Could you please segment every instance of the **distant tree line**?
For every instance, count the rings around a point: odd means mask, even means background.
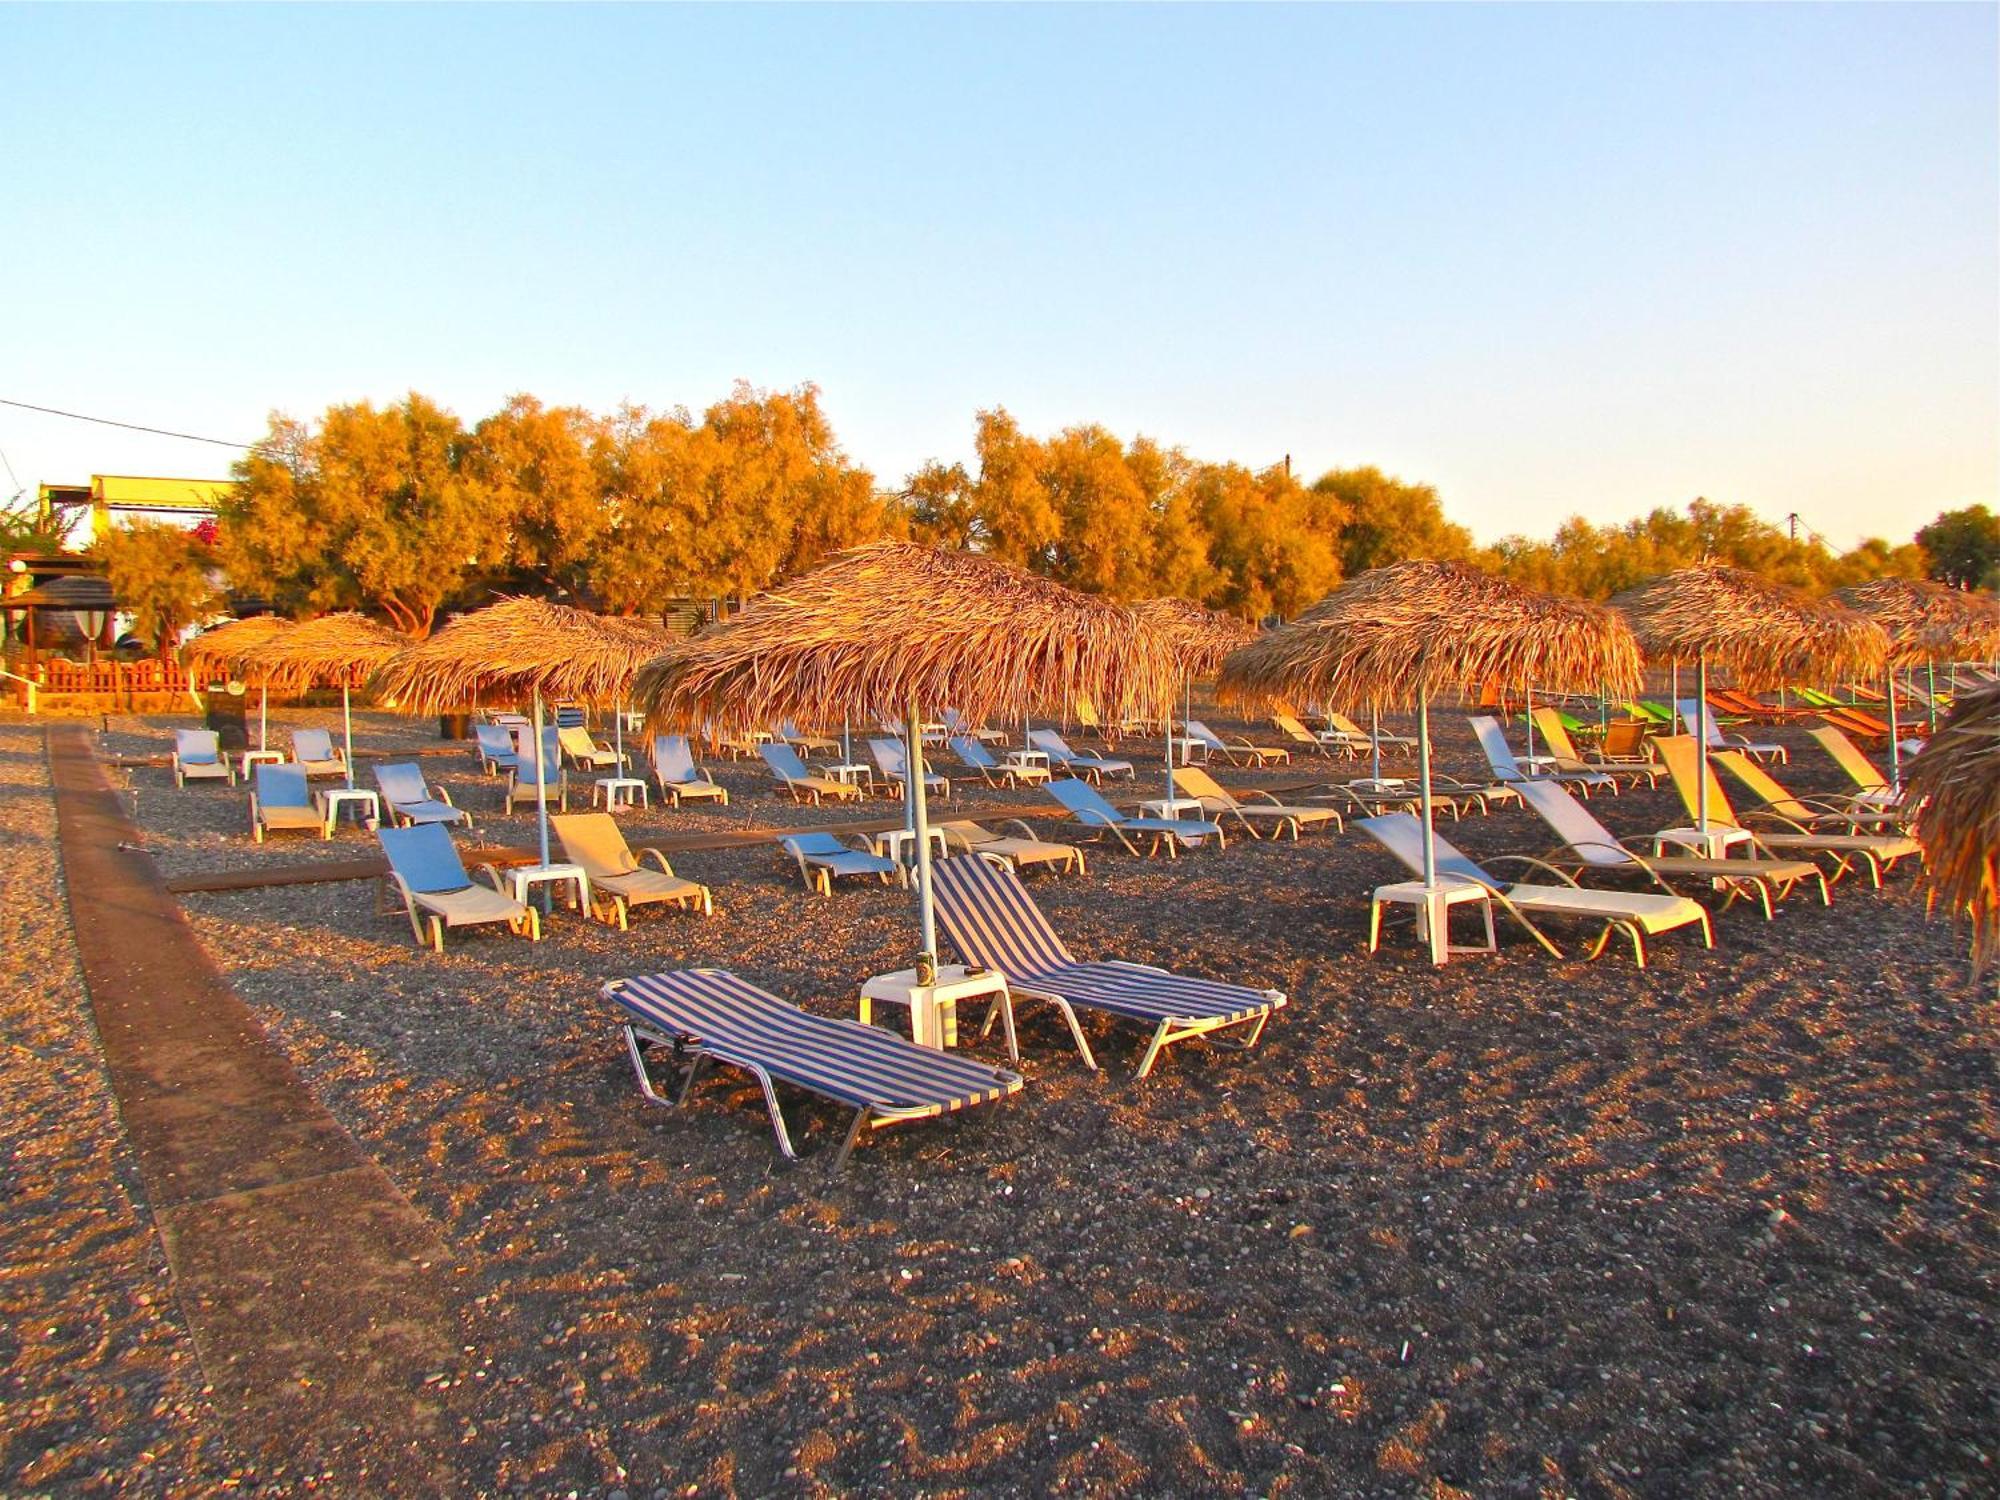
[[[237,467],[212,550],[179,548],[163,536],[111,548],[114,587],[168,596],[149,620],[181,619],[201,590],[175,572],[218,564],[236,592],[263,595],[295,615],[346,607],[375,609],[411,635],[425,634],[443,613],[511,590],[555,594],[618,613],[657,612],[671,599],[740,600],[850,545],[893,536],[973,549],[1117,600],[1176,594],[1249,619],[1293,615],[1360,570],[1418,556],[1470,561],[1532,586],[1594,598],[1708,557],[1818,591],[1882,575],[1936,576],[1974,587],[2000,576],[2000,521],[1978,506],[1942,515],[1907,544],[1872,539],[1838,555],[1814,537],[1794,538],[1746,508],[1703,500],[1610,526],[1568,519],[1547,540],[1513,536],[1484,549],[1444,515],[1436,490],[1365,467],[1330,471],[1307,483],[1283,463],[1261,468],[1195,459],[1181,449],[1087,425],[1031,436],[1002,408],[976,414],[972,465],[929,463],[890,489],[842,452],[814,387],[773,394],[742,386],[701,414],[627,407],[605,416],[520,396],[470,427],[421,394],[391,406],[338,404],[310,425],[274,414],[266,441]]]

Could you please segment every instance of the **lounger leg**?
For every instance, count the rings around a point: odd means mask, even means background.
[[[844,1169],[852,1150],[870,1117],[870,1110],[865,1106],[857,1110],[846,1134],[828,1169],[828,1176],[837,1175]]]
[[[1369,943],[1368,950],[1371,955],[1379,951],[1379,940],[1382,912],[1382,902],[1371,900],[1369,926]]]
[[[1702,912],[1701,925],[1705,947],[1713,950],[1714,944],[1712,925],[1707,913]]]
[[[1059,997],[1051,997],[1051,1002],[1063,1016],[1084,1065],[1093,1072],[1100,1070],[1086,1038],[1074,1009],[1069,1002]]]
[[[1163,1021],[1155,1031],[1142,1057],[1134,1075],[1135,1079],[1143,1079],[1148,1076],[1162,1050],[1169,1039],[1170,1029],[1169,1023]]]
[[[437,954],[442,954],[444,950],[444,925],[441,918],[433,915],[429,918],[431,937],[431,945]]]
[[[782,1154],[788,1160],[797,1161],[797,1154],[791,1142],[775,1093],[774,1085],[768,1073],[763,1068],[752,1068],[761,1086],[767,1106],[767,1110]]]

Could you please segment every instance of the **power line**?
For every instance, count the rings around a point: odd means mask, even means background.
[[[225,440],[42,406],[12,399],[0,398],[0,405],[101,425],[149,434],[249,451],[268,451],[269,445],[262,443],[248,443]]]

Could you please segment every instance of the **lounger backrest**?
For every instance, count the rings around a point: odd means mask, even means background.
[[[518,757],[512,771],[517,785],[534,786],[538,781],[547,786],[557,786],[563,778],[563,767],[559,757],[551,754],[544,759],[528,756]]]
[[[1540,732],[1550,753],[1567,760],[1576,761],[1581,759],[1558,712],[1550,707],[1538,707],[1532,710],[1532,719],[1535,726]]]
[[[1093,787],[1083,780],[1075,778],[1062,778],[1047,783],[1047,789],[1064,808],[1082,821],[1099,826],[1115,825],[1123,820],[1122,815]]]
[[[782,841],[784,847],[796,855],[821,856],[854,852],[841,842],[837,836],[823,831],[786,836]]]
[[[1859,788],[1869,791],[1887,791],[1889,783],[1846,734],[1839,728],[1830,724],[1809,729],[1808,733],[1831,757]]]
[[[1075,961],[1011,867],[971,854],[941,860],[932,867],[938,916],[952,942],[968,963],[987,966],[1013,978],[1036,975]]]
[[[1689,735],[1703,734],[1705,725],[1705,738],[1712,748],[1726,743],[1721,730],[1712,714],[1701,716],[1699,701],[1694,699],[1680,699],[1675,702],[1681,723]]]
[[[516,755],[515,741],[502,725],[481,723],[473,726],[477,745],[482,755],[488,758],[511,759]]]
[[[295,730],[291,732],[295,760],[302,762],[322,762],[334,759],[334,752],[328,731],[313,729],[309,730]]]
[[[587,723],[587,716],[582,706],[576,704],[560,703],[553,708],[553,719],[558,728],[584,727]]]
[[[1079,726],[1094,729],[1101,728],[1101,721],[1092,699],[1087,696],[1078,696],[1074,701],[1074,715]]]
[[[1325,715],[1330,729],[1338,733],[1356,738],[1368,739],[1369,737],[1352,719],[1341,713],[1328,711]]]
[[[905,762],[902,745],[899,741],[883,738],[870,738],[868,742],[871,756],[880,772],[886,777],[899,778],[904,774]]]
[[[1586,863],[1609,869],[1635,863],[1613,834],[1577,799],[1553,779],[1534,779],[1521,784],[1517,790],[1531,808],[1540,815],[1560,839]]]
[[[1414,814],[1396,813],[1361,819],[1356,825],[1373,837],[1413,873],[1422,875],[1424,826]],[[1473,880],[1492,887],[1500,885],[1467,856],[1450,844],[1444,837],[1433,832],[1433,846],[1438,873]]]
[[[1647,729],[1643,723],[1620,721],[1609,724],[1605,735],[1603,752],[1608,758],[1630,758],[1642,755],[1647,737]]]
[[[1711,751],[1710,762],[1729,772],[1761,802],[1783,817],[1809,822],[1814,812],[1790,793],[1767,772],[1739,750]]]
[[[392,805],[407,805],[429,800],[429,791],[421,771],[417,766],[402,763],[379,764],[372,771],[384,798]]]
[[[810,780],[810,774],[795,750],[790,745],[776,742],[766,742],[758,746],[759,752],[770,768],[783,779],[798,780]]]
[[[1295,716],[1283,713],[1274,713],[1271,717],[1272,725],[1282,733],[1296,740],[1312,740],[1313,736]]]
[[[1029,736],[1031,746],[1060,761],[1066,761],[1076,758],[1075,753],[1060,734],[1053,730],[1031,730]]]
[[[439,893],[464,889],[471,884],[454,843],[443,825],[434,822],[399,829],[383,828],[376,833],[385,855],[397,876],[414,892]]]
[[[1186,734],[1211,749],[1226,749],[1223,741],[1202,721],[1188,719],[1183,723]]]
[[[1690,817],[1696,815],[1699,806],[1696,789],[1700,772],[1697,741],[1691,736],[1661,736],[1652,743],[1666,767]],[[1707,774],[1708,820],[1714,824],[1731,827],[1740,826],[1725,792],[1711,765]]]
[[[640,867],[615,820],[607,812],[590,812],[554,816],[551,822],[568,860],[583,867],[592,878],[633,873]]]
[[[219,735],[216,731],[208,730],[176,729],[175,734],[175,754],[184,765],[217,764],[220,759]]]
[[[1482,715],[1469,717],[1469,722],[1492,771],[1502,780],[1516,782],[1526,779],[1506,739],[1504,730],[1496,718]]]
[[[1175,766],[1171,772],[1177,791],[1187,796],[1199,799],[1216,799],[1231,807],[1237,806],[1236,799],[1215,781],[1208,771],[1198,766]]]
[[[969,736],[960,736],[950,740],[950,746],[956,756],[969,767],[979,770],[997,770],[997,763],[981,742]]]
[[[254,768],[257,797],[261,806],[267,808],[306,808],[313,806],[304,769],[297,764],[277,764],[263,763]]]
[[[590,758],[596,754],[597,747],[586,728],[578,727],[560,727],[557,732],[559,744],[563,751],[577,757]]]
[[[678,785],[695,783],[701,779],[694,763],[690,746],[685,735],[656,736],[652,743],[651,756],[656,775],[663,785]]]

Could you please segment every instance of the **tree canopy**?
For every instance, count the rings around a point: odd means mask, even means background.
[[[656,612],[675,599],[742,599],[851,545],[893,536],[973,550],[1117,601],[1174,595],[1251,620],[1296,615],[1354,573],[1410,559],[1469,561],[1540,589],[1600,599],[1652,577],[1708,558],[1820,592],[1878,576],[1936,576],[1967,587],[2000,577],[2000,520],[1979,505],[1943,514],[1908,544],[1871,539],[1839,555],[1814,536],[1794,537],[1744,506],[1701,499],[1607,526],[1572,516],[1545,538],[1507,537],[1487,548],[1447,517],[1436,489],[1363,466],[1330,470],[1307,484],[1285,462],[1261,467],[1195,458],[1182,449],[1087,422],[1036,436],[1000,406],[975,414],[970,463],[927,462],[889,492],[842,450],[815,386],[770,393],[743,384],[701,413],[627,406],[605,416],[519,394],[468,428],[440,405],[414,392],[395,406],[334,405],[312,425],[274,414],[268,440],[236,467],[237,486],[223,507],[217,550],[236,588],[269,594],[291,613],[371,607],[411,634],[425,634],[441,610],[500,592],[541,592],[621,613]]]
[[[169,656],[184,630],[218,608],[223,601],[214,576],[215,561],[211,547],[196,533],[164,522],[141,521],[107,530],[92,546],[92,553],[104,563],[113,598],[134,616],[134,632],[162,657]]]

